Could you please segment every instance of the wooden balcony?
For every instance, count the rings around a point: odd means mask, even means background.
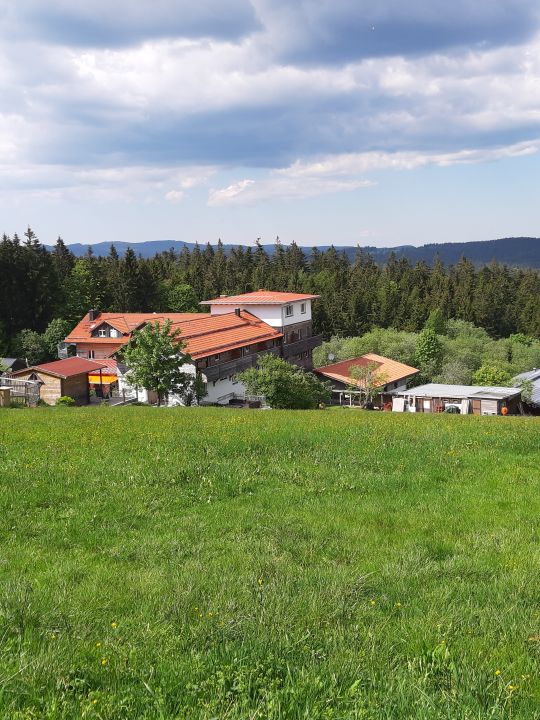
[[[299,340],[296,342],[283,345],[282,352],[283,359],[289,360],[297,355],[307,351],[311,351],[322,344],[323,340],[322,335],[317,335]]]
[[[220,363],[214,365],[206,368],[202,367],[198,368],[206,377],[209,382],[226,378],[230,375],[236,374],[256,365],[260,356],[270,353],[279,356],[281,348],[277,347],[268,349],[262,352],[255,353]]]

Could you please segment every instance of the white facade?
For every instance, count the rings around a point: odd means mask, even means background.
[[[231,399],[243,397],[245,393],[245,387],[241,382],[233,380],[232,377],[228,378],[224,378],[219,380],[207,382],[207,393],[202,402],[207,403],[228,404]]]
[[[279,304],[253,304],[245,303],[237,305],[225,304],[214,304],[210,306],[212,315],[219,315],[233,312],[237,308],[249,312],[272,327],[277,328],[281,328],[296,323],[308,321],[312,319],[311,304],[311,300],[302,300],[289,303]]]
[[[148,391],[143,388],[136,388],[130,385],[127,380],[119,365],[117,370],[119,391],[121,395],[125,394],[125,398],[133,400],[135,399],[139,402],[145,403],[149,403]],[[166,405],[171,407],[185,404],[182,395],[170,394],[167,400]],[[182,366],[182,371],[195,378],[196,372],[196,367],[192,364],[186,364]]]

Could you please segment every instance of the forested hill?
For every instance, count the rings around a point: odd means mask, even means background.
[[[268,252],[260,245],[255,248],[236,247],[227,254],[222,246],[185,247],[179,252],[165,251],[148,258],[138,257],[130,247],[121,258],[113,246],[103,257],[89,252],[77,258],[60,238],[52,252],[45,249],[29,227],[22,240],[18,235],[0,239],[0,357],[32,357],[31,344],[39,348],[44,339],[54,351],[56,344],[90,308],[118,312],[188,312],[200,309],[199,302],[223,294],[231,295],[264,287],[271,290],[306,292],[321,295],[314,307],[313,330],[326,336],[358,336],[375,327],[392,328],[414,332],[421,330],[433,310],[440,309],[445,319],[458,318],[484,328],[492,337],[499,338],[519,333],[540,339],[540,271],[536,268],[512,267],[501,262],[476,265],[466,258],[447,265],[440,261],[431,264],[390,256],[386,263],[376,262],[370,254],[356,250],[353,259],[331,247],[325,251],[315,248],[306,254],[296,245],[276,245]]]
[[[404,257],[413,263],[421,261],[431,265],[437,257],[445,264],[456,264],[462,256],[477,265],[487,264],[494,260],[512,266],[540,268],[540,238],[518,237],[484,241],[429,244],[418,247],[407,245],[391,248],[381,248],[366,246],[361,249],[372,255],[376,262],[385,263],[393,251],[397,257]],[[150,258],[159,253],[173,249],[179,253],[184,246],[191,250],[196,246],[192,243],[172,240],[160,240],[137,243],[121,242],[114,242],[117,251],[122,257],[130,246],[142,258]],[[101,242],[90,245],[95,256],[108,256],[111,243]],[[77,243],[68,245],[74,256],[81,257],[87,253],[89,245]],[[337,243],[333,246],[339,251],[344,251],[351,261],[355,258],[357,247],[342,246]],[[238,245],[224,244],[223,249],[227,254]],[[263,245],[266,252],[272,255],[275,245]],[[306,254],[310,255],[310,248],[302,248]],[[319,247],[321,251],[328,249],[330,245]]]

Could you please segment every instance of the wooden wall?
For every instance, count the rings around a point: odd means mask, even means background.
[[[40,399],[50,405],[55,405],[59,397],[64,396],[69,396],[73,398],[77,404],[87,404],[89,399],[88,377],[86,373],[65,379],[60,378],[30,369],[29,368],[27,373],[19,374],[17,377],[21,379],[28,379],[31,375],[35,373],[38,379],[42,383],[40,387]]]

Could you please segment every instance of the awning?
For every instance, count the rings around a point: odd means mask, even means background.
[[[117,375],[107,374],[103,374],[101,375],[92,373],[88,375],[88,382],[91,384],[101,384],[99,383],[107,384],[115,383],[118,379]]]

